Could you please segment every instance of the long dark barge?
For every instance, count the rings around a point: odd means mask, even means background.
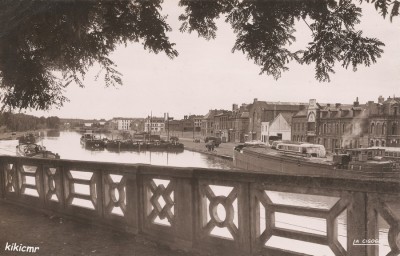
[[[156,141],[158,142],[148,142],[129,140],[108,140],[105,146],[107,150],[116,152],[123,151],[158,151],[163,152],[161,151],[176,152],[184,152],[184,146],[182,143],[172,142]]]
[[[275,149],[268,147],[244,147],[235,149],[233,158],[234,166],[238,168],[252,171],[274,173],[296,175],[306,175],[318,177],[328,177],[371,178],[400,179],[400,163],[394,159],[387,157],[389,154],[382,148],[367,148],[351,149],[347,150],[343,153],[339,153],[322,157],[316,157],[301,151],[295,152],[289,150]],[[311,144],[302,144],[306,146]]]

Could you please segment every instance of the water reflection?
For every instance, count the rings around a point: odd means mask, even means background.
[[[39,143],[47,148],[47,150],[57,153],[61,156],[62,159],[81,160],[106,162],[129,163],[139,163],[157,165],[164,165],[182,167],[194,167],[207,168],[228,169],[232,169],[232,162],[231,161],[212,156],[186,150],[182,152],[133,151],[112,152],[108,150],[96,151],[91,151],[86,149],[81,146],[80,141],[80,133],[63,131],[64,132],[59,132],[59,137],[56,132],[48,133]],[[15,149],[18,143],[16,140],[11,140],[7,141],[0,141],[0,154],[15,155],[16,150]]]

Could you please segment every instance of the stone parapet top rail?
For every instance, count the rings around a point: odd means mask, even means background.
[[[398,255],[400,251],[400,179],[384,180],[367,179],[363,180],[335,177],[317,177],[231,170],[171,167],[136,164],[126,164],[63,160],[38,159],[7,156],[0,156],[0,196],[1,200],[78,219],[97,223],[146,237],[159,243],[166,244],[174,248],[220,255],[318,255],[321,246],[333,255],[368,256],[380,255],[381,246],[361,244],[379,240],[382,229],[387,230],[385,240],[378,243],[387,244],[385,255]],[[283,226],[279,219],[284,214],[294,217],[298,216],[322,222],[322,232],[314,232],[310,229],[298,229],[299,223]],[[293,246],[292,242],[307,243],[306,252],[302,251],[300,247]],[[294,195],[300,197],[298,201],[287,200]],[[303,199],[312,200],[307,204],[301,204]],[[277,238],[287,242],[274,243]],[[378,220],[383,220],[386,224],[382,226]]]

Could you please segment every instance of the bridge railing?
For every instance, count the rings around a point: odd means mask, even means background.
[[[330,255],[398,255],[400,251],[400,181],[395,179],[385,180],[349,179],[244,172],[237,170],[226,170],[168,167],[134,164],[123,164],[62,160],[35,159],[6,156],[0,156],[0,194],[2,201],[18,204],[78,219],[106,225],[116,229],[144,236],[177,249],[215,253],[217,255]]]

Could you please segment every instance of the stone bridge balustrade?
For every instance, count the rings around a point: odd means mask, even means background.
[[[177,249],[214,253],[218,255],[293,255],[316,254],[321,248],[334,255],[366,256],[389,255],[394,256],[400,253],[400,179],[383,180],[349,179],[244,172],[246,171],[168,167],[137,164],[122,164],[64,160],[37,159],[6,156],[0,156],[0,195],[2,201],[17,204],[60,215],[105,225],[149,238]],[[375,245],[356,245],[364,240],[375,240],[383,237],[387,241],[378,241],[387,244],[386,251]],[[320,230],[313,230],[310,225],[314,223],[322,223]],[[382,224],[389,231],[382,237]],[[281,220],[286,216],[293,224]],[[302,251],[300,244],[305,244],[306,252]],[[298,197],[297,202],[289,199],[294,196]],[[303,203],[304,199],[312,203]]]

